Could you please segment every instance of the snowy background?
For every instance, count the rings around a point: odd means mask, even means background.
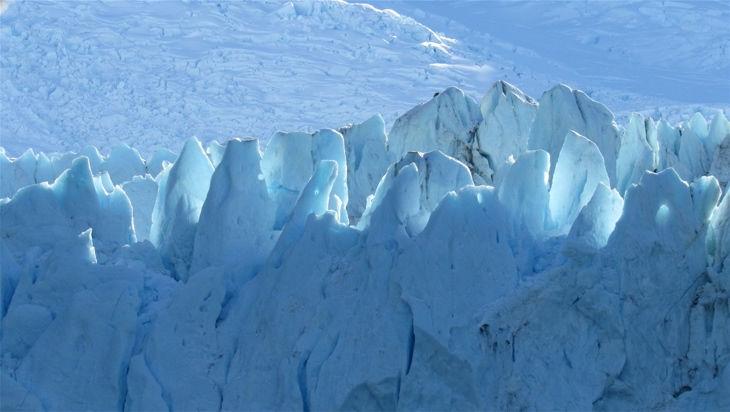
[[[724,1],[622,2],[609,1],[537,2],[375,2],[378,8],[392,8],[395,12],[358,4],[303,2],[147,2],[9,1],[0,18],[0,139],[10,154],[18,155],[28,147],[43,151],[78,150],[91,143],[106,151],[116,142],[127,142],[146,155],[159,146],[178,151],[183,140],[195,135],[204,141],[250,135],[266,141],[277,130],[312,130],[360,122],[380,112],[388,124],[409,108],[451,85],[478,99],[496,79],[508,80],[536,98],[559,81],[583,90],[623,117],[632,110],[679,120],[698,110],[707,113],[730,106],[730,8]]]

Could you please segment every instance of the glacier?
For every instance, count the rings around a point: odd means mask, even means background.
[[[2,299],[0,410],[511,410],[515,409],[622,410],[724,410],[730,408],[730,204],[727,194],[730,123],[721,111],[710,119],[699,113],[675,125],[636,113],[621,123],[608,108],[582,92],[560,83],[536,100],[506,81],[497,81],[478,102],[453,86],[399,116],[389,130],[382,116],[374,115],[361,122],[312,131],[277,131],[266,141],[248,136],[206,143],[191,137],[179,153],[160,149],[146,159],[134,148],[120,144],[106,154],[91,145],[77,152],[48,153],[29,150],[16,157],[0,150],[0,256]],[[284,16],[313,12],[315,5],[304,3],[278,10]]]

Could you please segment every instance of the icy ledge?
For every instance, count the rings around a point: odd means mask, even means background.
[[[403,115],[388,133],[380,115],[361,124],[311,133],[275,133],[263,150],[254,138],[207,145],[191,138],[179,155],[162,150],[147,160],[133,149],[122,145],[105,157],[92,147],[79,154],[26,153],[15,160],[0,154],[2,198],[0,202],[0,244],[2,271],[1,410],[307,410],[643,409],[722,410],[730,408],[730,199],[721,190],[726,184],[730,125],[722,113],[708,123],[700,114],[677,126],[635,115],[622,127],[604,106],[561,84],[536,101],[509,84],[497,82],[479,105],[453,87]]]

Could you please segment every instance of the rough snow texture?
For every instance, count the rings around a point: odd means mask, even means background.
[[[550,410],[729,409],[730,365],[730,200],[710,171],[724,170],[728,124],[721,114],[709,122],[700,114],[676,127],[636,115],[621,129],[604,107],[561,85],[546,94],[540,106],[512,85],[497,83],[487,94],[480,114],[475,102],[453,88],[405,114],[388,134],[380,116],[352,126],[309,133],[277,133],[262,151],[256,139],[236,139],[204,146],[192,138],[179,154],[159,152],[146,161],[123,145],[107,156],[90,146],[80,153],[1,155],[0,236],[2,318],[0,410],[483,410],[546,409]],[[483,164],[466,155],[476,153],[502,162]],[[614,180],[605,160],[614,158]],[[545,143],[545,149],[529,149],[534,141]]]

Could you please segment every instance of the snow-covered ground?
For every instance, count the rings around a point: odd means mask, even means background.
[[[284,2],[59,2],[13,1],[0,18],[1,115],[0,124],[3,147],[16,154],[29,147],[45,150],[78,149],[92,143],[106,151],[112,143],[125,142],[146,153],[157,146],[178,150],[182,141],[194,135],[204,140],[249,136],[267,139],[277,130],[313,130],[359,122],[376,113],[382,113],[389,122],[411,106],[452,84],[473,91],[485,89],[495,76],[489,66],[477,66],[449,49],[454,43],[410,18],[364,6],[344,3]]]
[[[0,17],[0,138],[5,149],[16,156],[28,147],[48,151],[78,149],[93,143],[106,152],[113,143],[126,142],[146,154],[159,147],[179,150],[182,141],[194,135],[205,141],[250,135],[266,141],[276,130],[313,130],[359,122],[379,112],[389,125],[400,113],[449,86],[458,86],[474,98],[481,96],[495,79],[513,81],[535,97],[560,81],[582,89],[623,116],[634,110],[678,120],[698,110],[710,115],[713,107],[730,107],[729,7],[724,2],[524,2],[383,2],[376,5],[396,9],[400,14],[358,4],[305,2],[51,2],[11,0]]]

